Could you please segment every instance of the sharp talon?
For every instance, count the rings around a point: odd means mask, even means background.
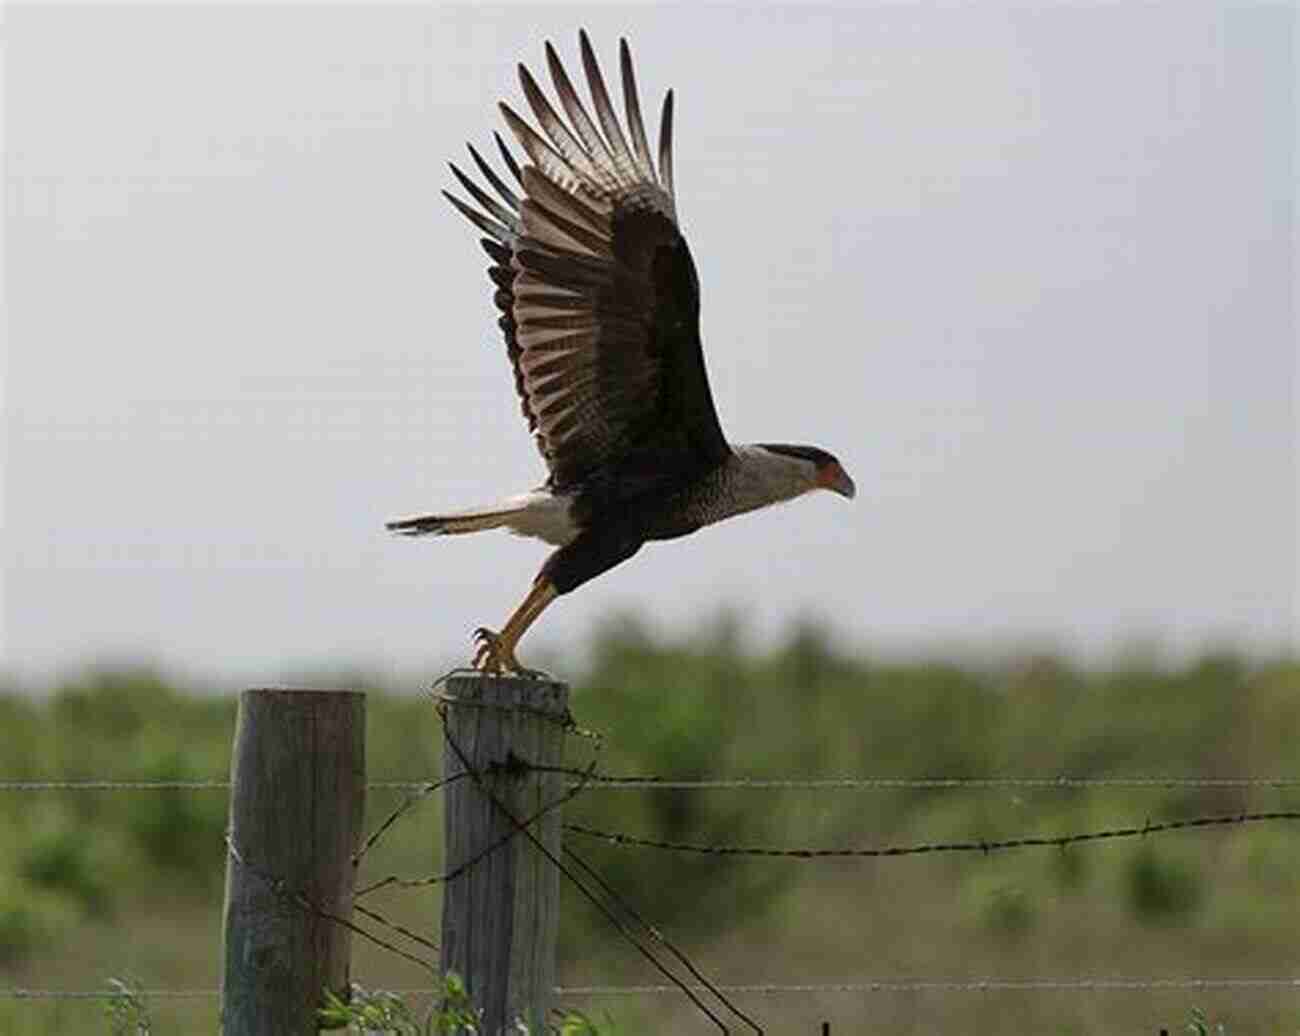
[[[492,675],[500,675],[512,673],[531,678],[538,678],[539,674],[522,666],[513,654],[513,644],[508,644],[501,634],[480,626],[472,633],[472,638],[477,644],[472,663],[473,667],[481,672]]]
[[[473,661],[473,667],[488,674],[497,675],[520,670],[518,664],[509,648],[503,644],[501,635],[484,627],[478,627],[471,636],[477,645]]]

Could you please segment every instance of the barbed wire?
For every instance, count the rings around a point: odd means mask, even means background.
[[[1165,788],[1271,788],[1300,787],[1300,778],[1220,778],[1123,776],[1096,778],[1062,776],[1050,777],[933,778],[883,777],[797,778],[764,778],[750,777],[707,779],[684,779],[654,776],[614,776],[598,774],[592,783],[593,790],[623,790],[646,789],[687,790],[935,790],[963,788],[986,789]]]
[[[391,921],[372,908],[356,904],[355,897],[352,906],[354,911],[391,930],[436,953],[440,953],[440,946],[431,940],[397,922]]]
[[[435,792],[466,775],[462,772],[439,780],[426,782],[418,787],[409,791],[401,803],[377,827],[365,840],[352,859],[354,867],[358,865],[363,857],[373,848],[394,823],[412,808]]]
[[[1300,989],[1300,977],[1144,977],[1110,976],[1069,978],[1065,977],[1036,979],[992,977],[975,979],[932,978],[903,980],[883,979],[833,983],[776,983],[718,984],[716,988],[729,994],[772,996],[892,993],[1089,992],[1232,990],[1275,990]],[[553,994],[562,998],[679,995],[680,989],[674,985],[600,985],[566,986],[554,986]],[[29,1000],[110,1000],[121,995],[113,990],[66,990],[12,988],[0,989],[0,999]],[[162,999],[218,998],[220,989],[139,989],[139,996]],[[435,991],[425,988],[398,988],[386,990],[398,996],[430,996]],[[705,986],[688,987],[703,991]]]
[[[681,778],[656,775],[615,775],[596,772],[585,782],[581,778],[586,771],[570,767],[530,766],[537,772],[557,772],[574,777],[573,785],[581,783],[589,790],[894,790],[999,789],[1160,788],[1169,789],[1300,788],[1300,777],[1241,777],[1209,778],[1189,776],[1153,776],[1077,777],[1065,775],[1036,777],[1014,776],[980,778],[867,776],[822,778],[788,777]],[[232,786],[228,779],[165,780],[122,780],[99,778],[27,780],[0,780],[0,792],[87,791],[177,791],[229,790]],[[427,780],[375,780],[366,784],[367,790],[394,790],[417,794],[434,782]]]
[[[512,825],[513,831],[524,836],[592,905],[596,907],[625,939],[725,1034],[729,1031],[720,1018],[680,979],[653,954],[610,906],[597,895],[548,847],[533,832],[493,791],[483,774],[477,772],[452,736],[446,715],[447,700],[438,701],[436,708],[442,727],[445,744],[454,754],[463,771],[469,773],[479,790]],[[602,883],[607,896],[646,930],[659,944],[668,946],[679,959],[685,959],[683,954],[658,931],[651,926],[606,884]],[[762,1029],[722,993],[715,989],[695,967],[687,962],[690,972],[729,1011],[761,1035]],[[590,871],[577,855],[565,850],[565,855]],[[438,683],[433,688],[436,696]]]
[[[774,996],[879,993],[1073,992],[1244,989],[1300,989],[1300,977],[1219,978],[1141,978],[1121,977],[1020,979],[1004,978],[961,979],[871,980],[857,982],[790,984],[784,983],[719,985],[720,989],[733,994]],[[556,986],[555,995],[563,997],[647,996],[677,993],[676,987],[652,985],[614,986]]]
[[[660,929],[650,923],[617,894],[610,884],[567,845],[563,851],[566,856],[576,862],[598,885],[611,900],[618,902],[625,913],[655,942],[662,946],[678,960],[700,984],[700,991],[709,991],[735,1015],[761,1035],[763,1030],[746,1014],[738,1009],[725,995],[722,987],[707,980],[697,966],[672,942],[666,938]],[[690,996],[692,987],[679,985],[676,988]]]
[[[390,886],[409,888],[445,883],[454,879],[466,872],[506,844],[518,834],[518,830],[511,830],[456,867],[438,874],[417,878],[403,878],[394,874],[361,887],[354,894],[355,899]],[[539,807],[535,812],[517,823],[528,827],[578,794],[583,789],[580,785],[567,789],[563,794]],[[368,841],[366,848],[370,848],[387,827],[411,806],[408,798]],[[438,782],[438,786],[444,786],[464,777],[473,777],[477,780],[481,774],[467,769]]]
[[[10,780],[0,781],[0,792],[90,791],[108,791],[229,790],[232,786],[229,779],[152,781],[142,780],[120,780],[97,778],[81,779],[43,780]]]
[[[115,999],[121,996],[120,992],[108,989],[102,990],[65,990],[14,988],[0,989],[0,998],[14,1000],[94,1000]],[[150,989],[135,991],[139,996],[162,999],[193,999],[219,996],[221,991],[217,989]]]
[[[358,925],[349,919],[324,909],[301,890],[290,887],[282,877],[271,873],[247,860],[236,844],[229,831],[225,837],[229,859],[269,886],[277,896],[316,916],[337,924],[351,932],[384,949],[420,966],[436,976],[440,973],[436,965],[398,947]],[[378,922],[410,938],[413,934],[401,926],[388,921],[373,911],[362,911]],[[418,940],[437,950],[436,944],[429,943],[421,937],[415,936]]]
[[[1065,775],[970,777],[900,777],[894,776],[697,778],[598,772],[594,758],[587,768],[536,765],[512,757],[501,765],[519,772],[555,773],[571,778],[563,793],[520,820],[490,789],[492,769],[474,771],[448,733],[441,699],[438,710],[448,749],[458,755],[463,771],[438,780],[384,780],[367,782],[368,791],[403,791],[403,799],[364,840],[351,861],[356,867],[404,815],[425,799],[460,778],[470,777],[511,823],[513,828],[471,858],[445,873],[419,878],[386,877],[355,890],[351,907],[369,927],[322,908],[303,892],[249,863],[227,834],[228,858],[267,883],[279,896],[436,975],[436,964],[369,930],[375,926],[437,955],[438,943],[355,900],[387,886],[416,887],[448,881],[472,869],[519,834],[525,837],[673,984],[561,986],[554,991],[560,997],[684,995],[725,1033],[728,1028],[700,997],[707,994],[759,1034],[763,1030],[729,998],[736,995],[777,996],[922,992],[942,993],[1300,988],[1300,978],[1180,978],[1106,977],[865,980],[859,982],[723,984],[710,982],[695,964],[566,844],[557,857],[530,830],[540,818],[586,790],[747,791],[1060,790],[1098,788],[1175,789],[1286,789],[1300,787],[1300,777],[1217,777],[1138,775],[1087,777]],[[778,858],[870,858],[965,852],[988,853],[1028,847],[1064,848],[1079,843],[1139,837],[1173,830],[1300,820],[1300,810],[1277,810],[1179,819],[1063,835],[939,842],[877,848],[832,848],[702,844],[667,841],[573,823],[563,824],[564,831],[618,846],[697,854]],[[0,792],[178,792],[230,791],[230,779],[146,780],[91,777],[0,781]],[[0,991],[0,998],[41,1000],[108,999],[121,995],[111,990],[38,990],[15,988]],[[220,990],[140,990],[142,996],[179,999],[218,996]],[[672,955],[695,981],[683,981],[658,958],[654,946]],[[600,741],[599,736],[578,729],[567,712],[559,721],[568,733]],[[430,990],[394,990],[400,994],[430,995]]]
[[[1029,836],[1007,839],[931,843],[879,848],[799,848],[755,846],[715,845],[666,841],[593,828],[582,824],[566,823],[563,830],[624,847],[630,846],[704,855],[810,859],[817,858],[880,858],[942,853],[975,852],[986,854],[997,851],[1034,847],[1064,848],[1079,843],[1139,837],[1166,831],[1284,820],[1291,821],[1300,820],[1300,811],[1272,811],[1188,818],[1126,827],[1056,836]]]
[[[1015,979],[1010,978],[874,980],[836,983],[776,983],[716,984],[708,981],[694,964],[614,892],[582,859],[565,846],[564,853],[582,867],[643,931],[681,960],[698,983],[684,983],[665,970],[673,985],[612,985],[558,986],[554,991],[559,998],[686,995],[725,1032],[727,1028],[698,997],[710,993],[759,1033],[763,1030],[730,1000],[735,995],[781,996],[910,993],[945,993],[1196,990],[1231,989],[1300,989],[1300,977],[1225,977],[1163,978],[1130,977]],[[1058,836],[1041,836],[875,848],[800,848],[710,845],[662,841],[570,823],[564,830],[617,845],[706,854],[797,858],[886,857],[946,852],[991,852],[1027,847],[1065,847],[1076,843],[1136,837],[1173,830],[1300,819],[1300,811],[1275,811],[1189,818]],[[346,918],[322,909],[305,895],[248,863],[228,836],[230,858],[270,884],[279,895],[436,975],[436,965],[378,936]],[[584,789],[580,780],[525,820],[510,817],[516,829],[452,872],[432,878],[400,879],[393,876],[356,891],[355,898],[388,884],[424,885],[463,873],[521,832],[542,848],[528,826]],[[409,794],[364,842],[354,859],[355,865],[411,807],[460,776],[469,776],[487,789],[451,740],[465,768],[459,775],[432,782],[374,782],[369,787],[400,788]],[[38,785],[38,790],[81,790],[89,784],[94,790],[210,789],[229,786],[229,781],[132,782],[5,782],[0,788],[13,791],[16,784]],[[47,990],[15,988],[0,990],[0,997],[21,1000],[107,1000],[119,995],[111,990]],[[1110,779],[1090,779],[1088,783],[1140,780],[1149,785],[1229,786],[1294,783],[1288,779]],[[363,917],[437,954],[438,944],[373,909],[354,903],[352,908]],[[990,783],[990,779],[969,780],[853,779],[855,785],[953,786]],[[219,989],[141,990],[141,996],[175,999],[219,996]],[[998,782],[1060,788],[1070,779],[1004,778]],[[755,787],[789,783],[743,780],[727,782],[677,782],[692,785]],[[515,767],[539,770],[562,770],[600,780],[592,769],[532,767],[520,760],[510,760]],[[602,906],[617,928],[662,970],[638,939]],[[394,990],[400,995],[429,995],[429,990]],[[670,782],[638,780],[636,786],[662,786]],[[577,883],[577,878],[552,856],[552,863]]]
[[[229,779],[223,778],[184,780],[123,780],[99,778],[80,779],[0,780],[0,792],[89,791],[187,791],[230,790],[233,785]],[[399,790],[414,792],[428,785],[430,781],[389,780],[367,782],[367,790]]]

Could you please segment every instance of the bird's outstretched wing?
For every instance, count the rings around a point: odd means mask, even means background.
[[[588,114],[551,44],[545,46],[552,82],[568,122],[557,113],[525,66],[518,67],[523,91],[545,138],[502,102],[504,119],[531,161],[521,169],[498,134],[501,156],[523,192],[519,197],[470,145],[473,161],[497,198],[452,164],[453,173],[480,209],[444,191],[455,207],[490,236],[481,242],[494,262],[488,272],[498,288],[495,298],[524,414],[550,470],[552,487],[565,490],[624,475],[634,481],[658,481],[658,472],[692,475],[720,464],[729,455],[708,384],[698,331],[698,280],[687,245],[677,226],[672,174],[672,92],[666,95],[661,122],[657,170],[648,148],[629,50],[621,40],[620,59],[627,137],[614,111],[585,31],[580,34],[581,56],[599,127]]]

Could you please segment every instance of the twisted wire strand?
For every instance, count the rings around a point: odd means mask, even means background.
[[[1137,837],[1168,831],[1284,820],[1291,821],[1300,820],[1300,811],[1273,811],[1188,818],[1126,827],[1056,836],[1028,836],[1009,839],[930,843],[880,848],[797,848],[762,846],[714,845],[657,840],[570,822],[563,825],[566,831],[603,841],[621,847],[638,847],[704,855],[810,859],[817,858],[875,858],[908,856],[939,853],[975,852],[985,853],[1032,847],[1065,848],[1072,844]]]
[[[404,815],[416,805],[437,791],[463,777],[465,773],[460,773],[435,781],[431,781],[407,792],[402,801],[376,828],[365,840],[352,859],[353,866],[357,866],[361,860],[379,841],[388,830]]]
[[[686,790],[893,790],[991,789],[1161,788],[1166,789],[1195,788],[1279,788],[1300,787],[1300,778],[1220,778],[1129,776],[1092,778],[1063,776],[1046,777],[942,778],[871,777],[809,778],[753,778],[683,779],[654,776],[617,776],[598,774],[592,782],[592,790],[659,789]]]
[[[377,936],[348,919],[325,909],[318,905],[303,891],[289,887],[285,880],[248,861],[238,848],[231,834],[227,832],[226,841],[229,859],[269,886],[276,895],[310,913],[339,925],[376,945],[420,966],[434,975],[438,975],[438,968],[432,963],[404,950]],[[371,918],[387,925],[403,935],[410,936],[409,931],[388,922],[370,911]]]
[[[232,782],[225,778],[186,780],[123,780],[99,778],[80,779],[30,780],[0,780],[0,792],[30,792],[149,791],[190,791],[231,790]],[[398,790],[417,793],[429,785],[429,781],[382,780],[367,782],[367,790]]]
[[[1019,979],[1012,978],[889,980],[885,979],[854,982],[790,984],[772,983],[721,985],[720,989],[732,994],[774,996],[880,993],[1084,992],[1116,992],[1131,991],[1245,989],[1300,989],[1300,977],[1204,977],[1144,978],[1120,977]],[[556,987],[555,994],[564,997],[604,997],[651,996],[676,993],[676,987],[654,985],[616,986],[589,985]]]
[[[737,777],[731,778],[680,778],[658,775],[616,775],[597,772],[584,781],[585,770],[569,767],[531,766],[536,772],[558,772],[574,777],[573,784],[582,784],[589,790],[627,790],[646,789],[683,790],[871,790],[1018,789],[1133,788],[1170,789],[1280,789],[1300,787],[1300,777],[1243,777],[1209,778],[1190,776],[1155,776],[1075,777],[1066,775],[1037,777],[1015,776],[985,778],[872,776],[817,778],[788,777],[784,778]],[[36,780],[0,780],[0,792],[93,791],[185,791],[230,790],[231,782],[224,778],[185,780],[123,780],[100,778]],[[382,780],[367,782],[367,790],[395,790],[419,794],[437,780]]]
[[[359,888],[353,895],[357,899],[386,887],[395,886],[405,888],[412,888],[444,883],[453,880],[477,865],[515,837],[519,830],[512,830],[486,846],[466,861],[446,872],[417,878],[403,878],[397,875],[389,875]],[[567,789],[564,793],[552,800],[543,804],[529,816],[516,822],[528,828],[546,815],[574,797],[582,790],[582,784],[577,784]],[[466,768],[442,782],[445,784],[464,777],[471,777],[477,780],[483,775]],[[387,823],[371,837],[373,841],[386,829]],[[401,815],[408,806],[404,803],[396,814]]]
[[[955,979],[945,978],[905,980],[884,979],[834,983],[776,983],[718,984],[717,989],[730,994],[774,996],[927,992],[945,994],[999,992],[1100,992],[1229,990],[1300,990],[1300,976],[1208,977],[1170,977],[1166,978],[1111,976],[1106,977],[1004,978]],[[577,985],[555,987],[553,992],[561,998],[677,995],[681,990],[675,985]],[[111,990],[59,990],[20,988],[0,989],[0,999],[25,1000],[112,1000],[121,994]],[[137,991],[139,996],[162,999],[190,999],[219,997],[220,989],[146,989]],[[399,996],[430,996],[434,991],[426,988],[401,988],[387,990]],[[704,986],[692,986],[703,992]]]

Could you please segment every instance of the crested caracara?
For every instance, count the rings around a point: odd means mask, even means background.
[[[386,528],[402,535],[461,534],[499,527],[555,545],[524,600],[499,632],[478,628],[475,666],[488,672],[525,672],[514,654],[517,642],[550,602],[629,558],[648,541],[679,537],[721,520],[823,488],[852,498],[855,484],[832,453],[809,445],[728,443],[720,426],[707,379],[699,331],[699,287],[695,266],[677,220],[672,161],[672,91],[663,100],[657,160],[649,152],[628,46],[619,45],[625,124],[616,115],[585,31],[579,47],[596,120],[590,116],[551,44],[545,46],[551,80],[566,122],[525,67],[518,67],[523,92],[542,132],[537,132],[504,102],[499,106],[505,121],[530,161],[521,167],[497,133],[497,145],[516,186],[506,183],[471,144],[468,153],[494,196],[453,164],[450,169],[476,206],[444,191],[450,203],[483,232],[503,335],[522,411],[550,473],[542,487],[483,508],[395,520]]]

